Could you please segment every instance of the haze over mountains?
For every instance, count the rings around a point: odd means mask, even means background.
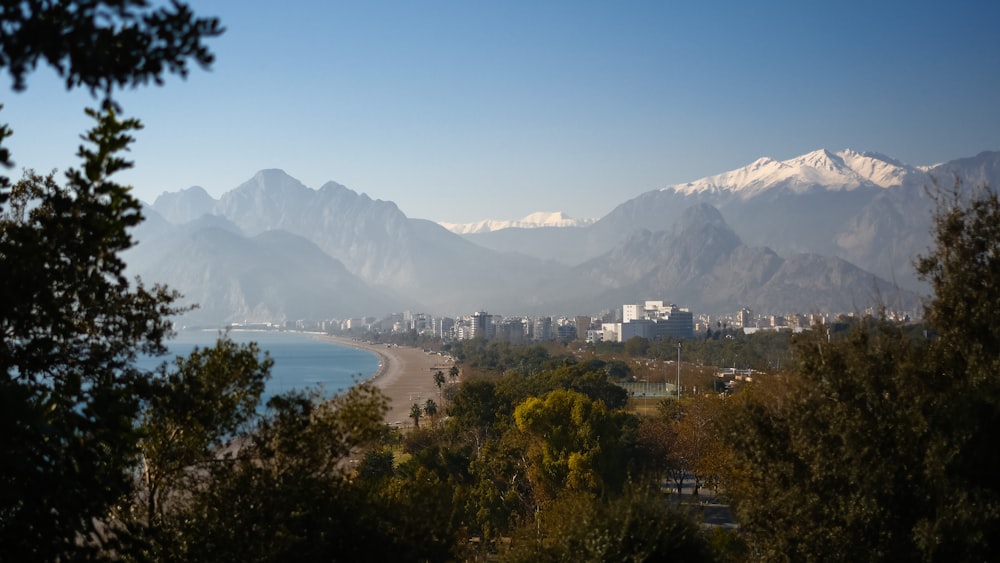
[[[484,309],[501,314],[592,314],[649,298],[673,301],[699,314],[726,314],[746,305],[761,313],[857,311],[880,301],[894,309],[917,311],[921,288],[912,271],[912,258],[929,246],[933,202],[927,190],[935,179],[948,188],[958,176],[968,187],[1000,179],[1000,153],[987,153],[930,167],[911,167],[880,154],[819,150],[783,162],[762,158],[741,169],[645,193],[624,202],[593,224],[576,224],[557,214],[540,214],[506,225],[484,221],[477,227],[456,228],[462,236],[428,220],[409,218],[394,203],[370,198],[331,181],[315,190],[279,170],[264,170],[216,200],[199,187],[161,195],[146,211],[147,221],[135,231],[140,244],[126,255],[131,270],[148,282],[166,282],[202,306],[184,317],[186,323],[342,318],[407,310],[454,316]],[[543,226],[547,221],[569,226]]]

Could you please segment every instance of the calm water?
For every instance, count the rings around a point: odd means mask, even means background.
[[[263,405],[272,396],[286,391],[320,385],[328,396],[351,386],[357,377],[367,379],[375,374],[379,366],[379,358],[370,352],[334,343],[313,335],[298,333],[234,331],[229,333],[230,338],[237,343],[257,342],[260,349],[268,351],[274,363],[262,400]],[[202,348],[215,345],[219,332],[215,331],[181,331],[169,343],[170,354],[158,360],[172,361],[175,355],[187,355],[196,346]],[[144,359],[141,363],[150,368],[158,364],[156,360]]]

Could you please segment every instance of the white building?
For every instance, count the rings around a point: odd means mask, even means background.
[[[640,304],[623,304],[621,328],[617,331],[620,342],[626,341],[634,336],[638,336],[651,339],[669,337],[682,338],[693,338],[694,328],[693,314],[687,308],[680,308],[673,304],[650,300]]]

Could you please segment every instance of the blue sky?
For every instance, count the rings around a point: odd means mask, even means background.
[[[265,168],[280,168],[314,189],[331,180],[377,199],[394,201],[410,217],[454,222],[518,218],[536,211],[563,211],[575,217],[601,217],[618,204],[645,191],[734,169],[763,156],[784,160],[820,148],[876,151],[918,166],[1000,149],[1000,3],[989,1],[920,2],[630,1],[248,1],[196,0],[190,3],[200,15],[218,15],[228,31],[210,43],[218,59],[210,71],[193,70],[188,79],[118,95],[126,114],[139,117],[146,124],[131,152],[137,167],[123,176],[147,202],[161,193],[199,185],[217,197]],[[79,134],[89,125],[81,109],[91,101],[84,92],[66,93],[47,69],[30,76],[27,93],[0,90],[1,118],[11,123],[16,135],[8,142],[17,165],[43,171],[72,165]]]

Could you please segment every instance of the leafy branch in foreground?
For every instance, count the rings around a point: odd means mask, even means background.
[[[134,365],[138,353],[164,353],[163,340],[172,330],[168,317],[179,310],[172,304],[178,295],[160,286],[149,288],[126,279],[120,253],[132,245],[127,229],[141,221],[140,206],[125,187],[110,180],[111,175],[131,165],[117,155],[131,142],[130,132],[140,126],[136,120],[119,120],[111,108],[89,114],[97,121],[80,150],[85,172],[70,170],[64,187],[52,175],[42,176],[29,171],[9,189],[0,217],[0,315],[0,436],[4,436],[0,468],[0,551],[3,559],[50,560],[81,552],[80,536],[97,541],[94,523],[131,490],[131,467],[136,459],[138,434],[134,424],[147,389],[146,375]]]

